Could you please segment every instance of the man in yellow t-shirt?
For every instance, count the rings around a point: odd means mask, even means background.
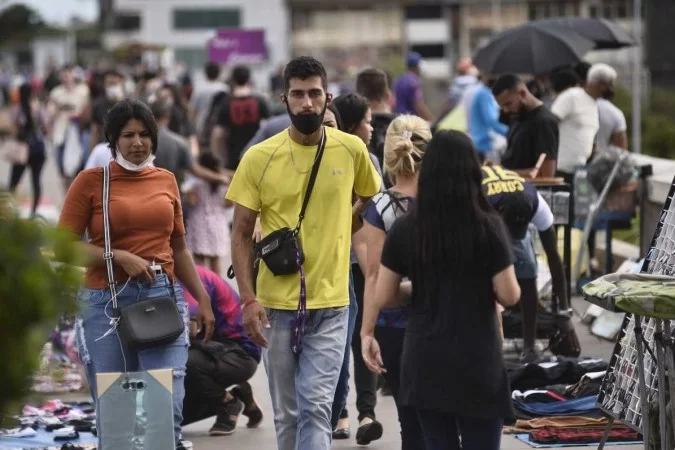
[[[252,147],[244,154],[226,196],[235,204],[232,240],[232,257],[243,310],[244,327],[251,338],[264,348],[263,355],[273,402],[278,446],[280,450],[329,450],[331,446],[331,406],[344,355],[348,322],[350,247],[353,220],[360,220],[360,207],[352,208],[353,192],[360,196],[359,205],[380,191],[381,179],[371,161],[365,144],[357,137],[321,125],[331,95],[326,93],[327,80],[326,71],[320,62],[310,57],[300,57],[289,62],[284,73],[285,93],[282,97],[291,118],[292,127]],[[252,270],[253,261],[252,240],[256,218],[259,213],[263,237],[283,227],[295,228],[318,147],[325,132],[326,145],[299,235],[299,241],[305,254],[306,316],[300,307],[301,273],[275,277],[265,263],[261,261],[254,294]]]

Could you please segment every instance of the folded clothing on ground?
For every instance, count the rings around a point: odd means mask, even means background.
[[[547,443],[552,444],[558,444],[562,443],[577,444],[593,443],[600,442],[604,433],[604,429],[570,428],[547,427],[542,429],[534,431],[529,434],[531,440],[536,443],[543,444]],[[637,432],[625,426],[621,426],[617,425],[611,429],[607,442],[611,442],[618,441],[622,442],[631,441],[637,441],[642,439]]]
[[[568,400],[563,402],[547,403],[526,403],[519,399],[513,399],[514,406],[518,411],[534,417],[567,416],[584,416],[588,415],[592,416],[600,413],[597,403],[597,396],[591,396],[578,399]]]
[[[511,389],[523,391],[535,389],[540,389],[550,385],[563,384],[571,385],[579,382],[585,373],[603,371],[607,370],[608,366],[607,362],[599,359],[582,359],[572,358],[556,357],[550,362],[544,362],[536,364],[524,364],[506,363]]]
[[[524,433],[547,427],[568,428],[603,429],[608,423],[608,419],[605,417],[567,416],[553,416],[551,417],[539,418],[527,420],[517,420],[513,426],[509,427],[505,427],[505,433],[509,434]]]

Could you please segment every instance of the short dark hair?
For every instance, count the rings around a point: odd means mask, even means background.
[[[364,97],[355,93],[350,93],[336,97],[333,103],[339,112],[344,127],[343,132],[352,133],[364,118],[369,107],[368,100]]]
[[[356,82],[356,92],[371,101],[381,101],[386,99],[389,86],[387,75],[383,71],[376,68],[369,68],[362,71],[357,75]]]
[[[161,120],[170,117],[172,110],[172,106],[165,101],[161,100],[156,100],[158,101],[153,102],[151,106],[151,110],[155,120]]]
[[[552,73],[550,79],[552,88],[555,93],[559,93],[571,87],[578,85],[580,81],[578,74],[572,69],[565,69],[567,70],[562,70]]]
[[[136,99],[126,99],[118,102],[109,110],[106,116],[104,130],[106,140],[114,158],[116,155],[116,146],[121,134],[122,130],[130,120],[134,119],[143,123],[150,134],[152,145],[152,154],[156,152],[158,144],[158,126],[154,118],[150,107],[145,103]]]
[[[215,63],[211,62],[207,62],[204,67],[204,71],[206,75],[207,79],[212,81],[217,79],[220,75],[220,66]]]
[[[494,83],[492,90],[494,96],[496,97],[500,95],[505,91],[512,91],[522,84],[521,78],[515,74],[509,73],[500,76]]]
[[[325,69],[321,62],[310,56],[302,56],[293,59],[287,64],[284,70],[284,84],[285,92],[288,92],[290,85],[290,80],[294,78],[298,78],[302,80],[315,76],[321,77],[322,85],[325,91],[327,88],[327,74]]]
[[[340,113],[336,106],[332,103],[331,103],[327,105],[327,110],[328,110],[333,113],[335,117],[337,129],[341,131],[345,131],[343,123],[341,118]]]
[[[124,75],[122,73],[118,71],[113,69],[108,69],[110,70],[106,70],[103,74],[103,79],[104,79],[108,77],[115,77],[119,78],[124,79]]]
[[[241,65],[234,67],[231,75],[231,79],[235,86],[243,86],[249,83],[250,79],[250,70],[248,67]]]
[[[586,82],[589,70],[590,70],[591,66],[591,64],[587,62],[583,61],[582,61],[578,63],[573,67],[573,70],[577,75],[582,82]]]

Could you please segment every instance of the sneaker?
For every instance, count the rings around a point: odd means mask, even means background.
[[[541,358],[541,355],[534,349],[525,349],[521,355],[520,358],[521,363],[526,364],[535,364],[539,362]]]
[[[247,428],[257,428],[263,420],[263,414],[256,401],[253,395],[251,386],[248,382],[244,382],[232,389],[232,394],[244,403],[243,415],[248,418]]]
[[[191,450],[193,449],[193,445],[192,442],[185,440],[181,439],[177,445],[176,448],[176,450]]]
[[[217,416],[216,421],[209,431],[209,436],[225,436],[230,435],[235,431],[239,415],[241,414],[244,408],[244,403],[235,396],[232,400],[225,404],[222,410]]]

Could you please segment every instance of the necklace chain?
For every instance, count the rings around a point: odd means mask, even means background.
[[[308,170],[302,171],[297,167],[297,166],[294,160],[294,157],[292,147],[292,140],[290,136],[290,128],[289,130],[289,134],[288,138],[289,146],[289,150],[291,157],[292,164],[296,172],[300,174],[306,174],[310,172],[313,166],[313,163]],[[314,160],[315,162],[318,155],[318,145],[319,147],[321,141],[317,145],[317,149]]]

